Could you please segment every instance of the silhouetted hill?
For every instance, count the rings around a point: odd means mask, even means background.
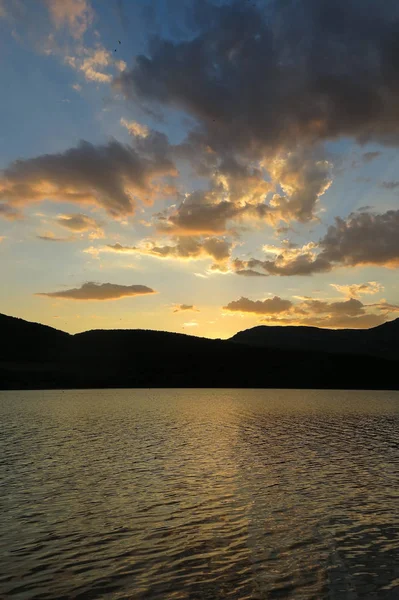
[[[249,334],[249,344],[226,340],[214,340],[181,334],[147,330],[96,330],[70,335],[52,328],[0,315],[0,336],[3,341],[0,359],[0,389],[18,389],[128,387],[224,387],[323,388],[398,389],[398,362],[356,354],[348,358],[347,354],[339,353],[338,337],[329,337],[335,341],[334,352],[303,350],[297,340],[301,339],[305,347],[310,339],[317,340],[326,332],[315,328],[269,328],[278,331],[289,340],[289,329],[296,337],[297,347],[286,349],[250,345],[260,328],[242,332],[234,338]],[[378,343],[391,344],[395,339],[398,323],[369,330]],[[349,336],[363,332],[350,332]],[[328,330],[327,335],[337,333]]]
[[[29,359],[43,360],[47,358],[52,358],[56,355],[65,350],[68,341],[71,336],[67,333],[55,329],[51,327],[2,314],[0,314],[0,360],[31,360]]]
[[[258,326],[238,333],[232,337],[230,341],[247,345],[266,348],[276,348],[284,350],[296,350],[351,354],[364,354],[393,359],[399,359],[399,318],[374,328],[363,330],[333,330],[299,326]]]

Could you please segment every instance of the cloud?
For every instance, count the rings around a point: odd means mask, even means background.
[[[364,163],[369,163],[373,161],[375,159],[381,156],[382,153],[379,151],[373,151],[371,152],[367,152],[362,154],[362,159]]]
[[[235,274],[250,277],[262,277],[269,276],[265,273],[261,273],[253,269],[240,268],[242,269],[235,270]],[[237,259],[233,261],[234,268],[236,268],[238,263],[242,263],[243,262],[238,259]]]
[[[242,296],[239,300],[230,302],[230,303],[222,308],[225,310],[235,312],[259,314],[263,315],[266,314],[272,314],[285,313],[290,310],[293,305],[290,300],[284,300],[277,296],[261,301],[260,300],[254,301],[248,299]]]
[[[171,259],[195,260],[207,258],[211,258],[215,261],[213,270],[224,270],[231,253],[232,243],[226,240],[214,237],[207,237],[203,238],[186,236],[184,237],[177,237],[172,244],[168,244],[160,245],[150,240],[144,240],[139,246],[123,246],[119,243],[112,245],[107,245],[104,251],[127,253],[135,253],[163,259],[173,258]]]
[[[111,83],[115,73],[121,72],[126,68],[126,64],[123,60],[115,59],[114,54],[105,48],[99,40],[99,35],[96,31],[97,42],[94,47],[86,47],[83,43],[83,37],[93,23],[95,14],[88,0],[44,0],[47,6],[52,24],[55,25],[56,33],[49,33],[42,43],[46,54],[56,54],[63,57],[63,63],[83,74],[87,81],[99,83]],[[64,30],[74,38],[74,44],[69,43],[60,35]],[[80,91],[80,84],[75,84],[73,89]],[[69,53],[73,47],[73,54]]]
[[[21,0],[9,0],[7,7],[7,17],[13,37],[24,44],[29,43],[37,53],[51,55],[83,75],[86,81],[110,84],[114,76],[126,69],[126,63],[122,60],[116,58],[116,55],[101,44],[99,31],[91,28],[95,20],[95,14],[89,0],[33,0],[29,2],[21,2]],[[95,40],[94,46],[88,47],[83,41],[89,37]],[[48,9],[45,14],[41,9],[42,3]],[[75,84],[74,89],[78,90],[79,84]]]
[[[396,34],[397,0],[386,0],[382,9],[379,1],[337,0],[299,0],[294,3],[275,2],[268,5],[237,1],[217,6],[209,1],[193,2],[193,16],[196,32],[186,39],[176,42],[160,38],[154,41],[147,56],[138,56],[132,68],[120,77],[117,83],[128,97],[138,97],[181,108],[197,119],[212,142],[230,142],[236,148],[260,146],[264,148],[342,136],[352,136],[362,141],[373,139],[395,142],[398,133],[397,70],[399,59]]]
[[[173,41],[160,36],[152,42],[148,54],[137,56],[132,66],[115,79],[114,85],[131,101],[182,110],[188,114],[194,124],[185,141],[186,154],[206,173],[230,160],[236,160],[244,165],[264,166],[279,182],[285,193],[276,195],[274,202],[275,215],[280,218],[305,222],[314,218],[318,200],[331,184],[330,160],[311,156],[320,153],[324,142],[342,137],[355,139],[358,143],[373,142],[397,145],[399,140],[398,78],[399,56],[397,37],[397,0],[376,1],[340,0],[299,0],[293,3],[279,2],[259,3],[238,0],[217,5],[207,0],[190,4],[187,8],[190,31],[186,38]],[[362,159],[367,163],[379,156],[376,152],[365,152]],[[287,163],[276,170],[275,159],[279,158]],[[218,205],[218,212],[226,209]]]
[[[187,5],[187,36],[174,41],[161,35],[152,41],[148,53],[136,57],[132,66],[115,79],[114,85],[128,99],[154,108],[183,110],[194,123],[180,149],[201,175],[209,177],[213,190],[217,180],[223,181],[223,165],[236,161],[244,170],[251,168],[269,173],[269,184],[280,186],[273,198],[259,199],[271,225],[278,220],[306,222],[316,218],[319,200],[331,184],[331,160],[324,154],[323,147],[327,141],[350,137],[360,144],[368,142],[399,145],[398,77],[399,55],[397,36],[397,0],[387,0],[382,4],[376,0],[298,0],[294,2],[244,2],[240,0],[217,4],[208,0],[202,0]],[[211,233],[208,223],[214,223],[212,233],[225,230],[226,222],[241,216],[233,188],[237,180],[231,175],[228,204],[214,201],[192,207],[189,212],[183,206],[169,217],[166,224],[180,234],[189,227],[191,231]],[[367,164],[381,155],[380,151],[363,152],[362,161]]]
[[[119,243],[117,243],[112,245],[110,244],[106,246],[106,247],[102,249],[98,249],[99,252],[106,252],[104,251],[110,252],[133,253],[137,252],[138,248],[135,246],[124,246]],[[88,252],[92,249],[86,249],[85,252],[90,253]]]
[[[296,275],[311,275],[317,273],[328,272],[337,267],[370,266],[381,266],[392,268],[399,266],[399,211],[391,210],[381,214],[365,213],[352,213],[347,219],[335,218],[335,224],[329,227],[325,236],[316,243],[309,243],[300,248],[277,248],[273,251],[274,259],[263,260],[255,259],[233,261],[233,266],[244,275],[246,270],[253,270],[271,275],[291,276]]]
[[[37,293],[36,295],[63,299],[84,300],[111,300],[123,298],[156,293],[154,290],[146,286],[140,285],[133,285],[129,286],[106,283],[100,284],[92,282],[88,282],[77,288],[62,291],[45,293]]]
[[[269,171],[273,179],[279,183],[285,195],[275,194],[270,204],[277,213],[279,218],[286,221],[296,220],[300,222],[306,222],[313,219],[318,200],[329,188],[332,182],[331,173],[332,166],[331,162],[314,152],[295,151],[283,157],[276,158],[269,167]]]
[[[312,326],[328,328],[367,328],[379,325],[386,321],[390,314],[399,311],[399,306],[389,304],[383,300],[378,303],[366,305],[357,299],[351,298],[344,301],[332,302],[310,298],[304,298],[299,302],[295,303],[289,300],[276,297],[254,301],[244,297],[223,307],[224,310],[257,316],[262,315],[261,322],[276,325],[293,325]]]
[[[54,234],[50,232],[49,233],[41,235],[36,235],[37,239],[39,239],[43,241],[56,242],[68,242],[73,241],[74,237],[58,237]]]
[[[399,181],[383,181],[380,186],[381,188],[389,190],[394,190],[398,188],[399,186]]]
[[[263,250],[268,254],[270,254],[270,258],[263,260],[252,258],[248,260],[234,260],[232,264],[233,268],[241,275],[247,276],[249,275],[253,276],[255,272],[259,274],[278,275],[282,276],[309,275],[320,272],[329,272],[333,267],[328,260],[317,254],[318,244],[311,242],[299,248],[294,248],[267,246]]]
[[[368,314],[352,316],[344,315],[334,315],[312,316],[303,317],[294,315],[277,319],[263,318],[260,322],[271,325],[291,325],[298,326],[315,327],[331,329],[366,329],[380,325],[387,321],[386,315],[370,313]]]
[[[200,312],[194,305],[182,304],[178,305],[176,305],[173,310],[174,313],[181,312],[192,311],[196,312]]]
[[[0,216],[10,220],[13,220],[21,218],[21,214],[20,211],[6,203],[2,204],[0,204]],[[1,195],[1,191],[0,189],[0,193]]]
[[[105,209],[113,218],[133,214],[137,199],[148,204],[161,194],[166,195],[171,192],[170,185],[161,180],[165,176],[176,176],[177,172],[173,163],[167,155],[166,143],[162,148],[158,137],[153,136],[139,152],[135,147],[114,141],[99,146],[83,141],[76,147],[69,149],[62,153],[42,155],[38,157],[14,162],[0,173],[0,204],[0,212],[8,216],[22,205],[45,200],[52,200],[57,202],[90,203]]]
[[[74,213],[68,214],[61,215],[55,219],[57,224],[70,230],[78,232],[82,232],[90,230],[97,231],[101,230],[101,225],[93,218],[81,213]]]
[[[313,314],[327,314],[337,316],[344,316],[353,317],[363,315],[365,314],[365,309],[363,303],[357,299],[351,298],[349,300],[343,301],[332,302],[310,299],[306,299],[301,303],[300,308],[302,311]]]
[[[77,49],[76,55],[66,55],[64,59],[65,64],[77,71],[82,73],[87,81],[99,83],[111,83],[113,78],[113,71],[123,71],[127,64],[121,60],[115,60],[113,54],[99,44],[94,48],[90,48],[82,47]]]
[[[379,265],[391,267],[399,266],[399,210],[391,210],[382,214],[360,213],[354,213],[346,219],[336,218],[335,224],[329,227],[326,234],[319,243],[321,250],[321,256],[333,263],[352,266],[361,265]]]
[[[57,29],[64,27],[68,28],[72,36],[78,39],[82,38],[84,34],[93,21],[94,14],[90,4],[87,0],[45,0],[51,17]]]
[[[275,226],[278,221],[289,222],[293,220],[304,222],[314,219],[319,199],[328,189],[332,182],[331,174],[332,164],[326,157],[324,152],[320,148],[311,150],[297,150],[287,153],[280,153],[271,161],[266,160],[251,166],[246,165],[234,158],[224,156],[219,164],[210,163],[208,170],[203,164],[198,173],[208,176],[210,183],[208,190],[198,190],[186,195],[183,201],[178,206],[155,215],[159,219],[157,226],[160,231],[166,231],[180,235],[199,233],[216,234],[226,232],[232,222],[246,222],[252,225],[263,222]],[[193,161],[198,162],[198,151],[193,155]],[[189,147],[184,146],[185,153],[189,152]],[[175,148],[173,154],[180,156]]]
[[[386,312],[389,313],[394,312],[399,312],[399,305],[396,305],[388,302],[384,299],[380,300],[382,301],[372,304],[368,305],[371,307],[375,307],[380,311]]]
[[[232,202],[229,197],[225,198],[223,192],[212,189],[207,191],[199,190],[187,195],[180,204],[154,215],[155,226],[159,232],[177,236],[210,235],[216,235],[231,232],[233,222],[249,223],[253,225],[261,221],[271,224],[278,218],[276,210],[265,203],[239,202]]]
[[[177,208],[154,215],[158,220],[156,223],[158,231],[177,235],[220,234],[225,233],[227,229],[229,220],[236,218],[242,209],[236,207],[233,203],[225,201],[216,202],[203,192],[194,192],[185,199]]]
[[[361,295],[371,295],[379,293],[385,289],[380,283],[373,281],[361,284],[342,285],[336,284],[329,284],[334,288],[341,293],[350,298],[356,298]]]
[[[139,137],[143,137],[146,138],[149,134],[149,128],[146,126],[139,123],[135,121],[127,121],[126,119],[122,118],[120,120],[121,125],[127,129],[131,135]]]

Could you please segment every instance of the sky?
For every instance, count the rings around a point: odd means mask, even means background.
[[[0,0],[0,236],[1,312],[74,333],[88,329],[135,328],[164,330],[224,339],[255,325],[306,325],[330,328],[370,328],[399,317],[399,2],[391,0],[158,0]]]

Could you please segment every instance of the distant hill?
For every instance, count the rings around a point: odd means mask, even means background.
[[[234,342],[257,347],[287,350],[296,350],[345,354],[363,354],[393,359],[399,359],[399,319],[398,319],[373,328],[364,330],[333,330],[299,326],[259,326],[239,332],[229,340]]]
[[[39,360],[51,359],[65,349],[71,336],[64,332],[55,329],[51,327],[0,314],[0,360],[5,361],[34,359]]]
[[[261,327],[241,332],[229,340],[214,340],[181,334],[147,330],[95,330],[73,335],[35,323],[0,315],[0,389],[17,389],[157,387],[322,388],[399,389],[397,373],[399,365],[393,349],[398,338],[399,320],[367,331],[333,331],[299,327]],[[390,361],[380,356],[390,356]]]

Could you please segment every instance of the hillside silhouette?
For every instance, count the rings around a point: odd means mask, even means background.
[[[399,359],[399,319],[372,328],[360,330],[351,329],[335,330],[301,326],[259,326],[239,332],[232,337],[231,341],[247,345],[266,348],[289,350],[305,350],[319,352],[325,352],[349,354],[362,354],[393,359]]]
[[[148,330],[94,330],[73,335],[42,325],[0,314],[0,333],[2,341],[0,353],[0,389],[15,389],[159,387],[320,388],[369,389],[399,389],[397,370],[399,365],[396,345],[399,331],[399,320],[368,330],[351,330],[337,331],[300,327],[257,327],[238,333],[229,340],[214,340],[182,334]]]

